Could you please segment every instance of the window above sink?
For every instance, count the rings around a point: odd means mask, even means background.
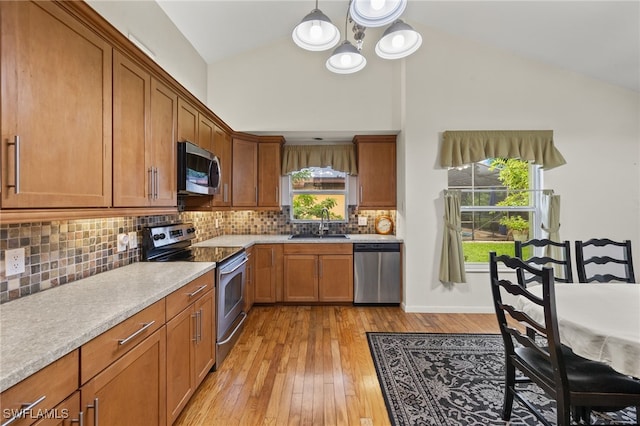
[[[289,189],[291,208],[291,221],[297,223],[321,223],[322,209],[326,208],[329,212],[329,223],[346,223],[348,219],[348,175],[344,172],[334,170],[329,167],[310,167],[289,173]]]

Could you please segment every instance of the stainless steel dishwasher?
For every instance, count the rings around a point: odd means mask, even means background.
[[[354,243],[354,304],[399,304],[401,300],[401,254],[400,243]]]

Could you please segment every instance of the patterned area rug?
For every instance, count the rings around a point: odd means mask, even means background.
[[[501,421],[500,414],[503,402],[504,356],[502,337],[496,334],[440,334],[418,333],[377,333],[367,332],[369,344],[381,387],[384,395],[391,423],[396,426],[433,425],[438,426],[503,425],[539,425],[538,420],[525,408],[515,401],[510,422]],[[529,400],[541,410],[551,423],[555,423],[555,404],[534,385],[530,385]],[[634,409],[616,413],[604,413],[592,416],[592,423],[600,424],[612,421],[636,424]]]

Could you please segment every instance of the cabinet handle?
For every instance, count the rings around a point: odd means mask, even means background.
[[[194,296],[202,291],[209,286],[207,285],[203,285],[201,286],[193,292],[192,293],[188,293],[188,297],[190,298]]]
[[[193,318],[194,322],[194,329],[192,339],[193,342],[197,343],[198,341],[198,312],[194,312],[191,316]]]
[[[224,202],[228,202],[228,183],[225,183],[223,186],[223,200]]]
[[[15,421],[24,418],[34,407],[45,399],[47,395],[43,395],[35,401],[31,403],[25,403],[21,404],[23,407],[8,420],[0,426],[5,426],[9,425]]]
[[[361,204],[362,200],[363,189],[362,185],[360,185],[359,190],[359,200]]]
[[[152,167],[149,167],[147,171],[148,175],[148,197],[149,199],[153,199],[153,172]]]
[[[155,187],[154,192],[154,199],[156,200],[158,199],[159,189],[159,175],[158,168],[156,167],[153,168],[154,178]]]
[[[14,137],[14,142],[8,142],[8,145],[14,145],[14,160],[15,164],[14,171],[14,185],[7,184],[7,187],[11,187],[15,188],[15,194],[19,194],[20,190],[20,138],[17,134]]]
[[[198,340],[196,341],[201,342],[202,340],[202,310],[201,308],[198,312],[198,334],[197,336]]]
[[[120,345],[124,345],[142,333],[150,327],[155,323],[155,320],[152,321],[148,323],[143,323],[143,327],[124,339],[118,339],[119,346]]]
[[[88,404],[87,406],[87,410],[92,409],[94,409],[94,421],[93,426],[99,426],[99,412],[98,408],[99,402],[98,397],[94,398],[94,402],[93,405]]]
[[[78,419],[72,419],[68,422],[72,423],[70,424],[77,423],[81,426],[84,426],[84,413],[81,411],[79,411],[78,415]]]
[[[321,258],[319,261],[319,278],[322,278],[323,276],[323,264]]]
[[[255,187],[255,198],[254,198],[256,205],[258,202],[258,189],[259,188]]]

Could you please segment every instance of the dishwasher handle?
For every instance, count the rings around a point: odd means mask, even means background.
[[[400,252],[401,243],[355,243],[353,246],[353,251],[356,252]]]

